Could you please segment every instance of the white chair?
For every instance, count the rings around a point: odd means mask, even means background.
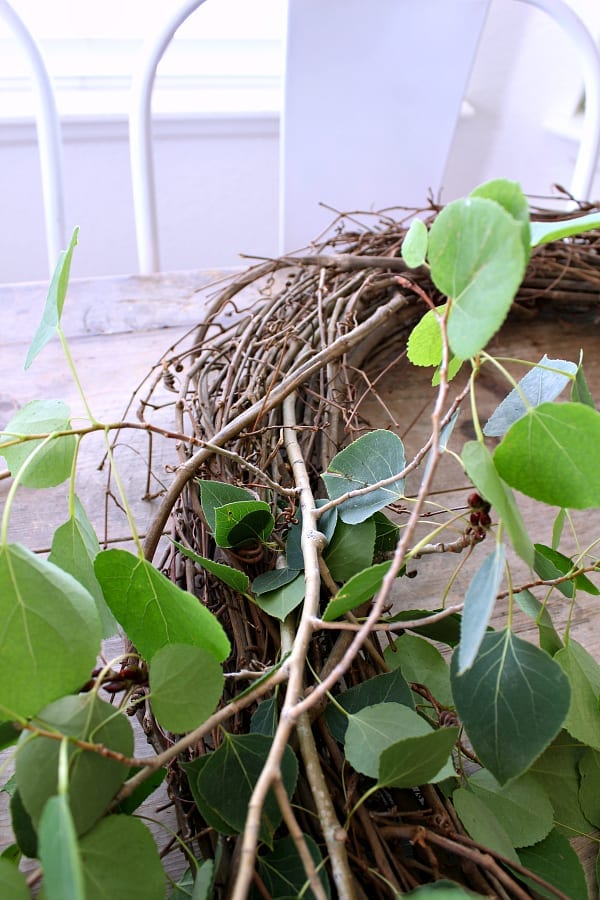
[[[361,0],[288,0],[285,95],[281,126],[280,183],[280,252],[304,246],[332,217],[318,206],[322,199],[342,210],[382,208],[396,198],[408,206],[422,203],[429,190],[437,191],[443,174],[465,89],[491,0],[372,0],[367,9]],[[148,44],[134,83],[134,97],[130,123],[130,146],[139,265],[142,273],[160,270],[151,131],[151,96],[157,65],[178,28],[205,0],[186,0]],[[588,30],[563,0],[519,0],[537,6],[552,16],[578,46],[586,89],[586,111],[581,142],[570,191],[578,199],[588,199],[600,144],[600,54]],[[448,77],[435,84],[428,74],[433,58]],[[371,83],[366,75],[371,69],[376,73]]]
[[[34,82],[37,104],[36,122],[42,180],[49,273],[53,273],[60,252],[66,248],[68,243],[65,217],[61,130],[52,84],[40,49],[28,28],[7,0],[0,0],[0,18],[6,22],[28,58]]]

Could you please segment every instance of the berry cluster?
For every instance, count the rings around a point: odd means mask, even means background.
[[[471,535],[474,541],[480,541],[484,539],[487,531],[491,524],[491,519],[489,514],[490,508],[490,503],[486,501],[476,492],[470,494],[467,500],[468,507],[471,509],[469,520],[470,524],[465,533]]]

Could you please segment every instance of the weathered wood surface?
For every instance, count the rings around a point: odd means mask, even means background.
[[[193,272],[170,275],[75,281],[70,288],[64,321],[72,353],[94,415],[102,422],[119,421],[134,389],[185,332],[202,319],[202,299],[198,292],[218,273]],[[24,359],[42,310],[46,286],[34,284],[0,287],[1,330],[0,335],[0,428],[21,405],[35,398],[60,398],[71,404],[73,415],[84,415],[82,404],[69,375],[60,346],[55,340],[48,345],[27,373],[22,372]],[[546,353],[551,357],[577,360],[582,347],[587,377],[594,396],[600,396],[600,347],[598,323],[589,318],[566,321],[554,318],[511,321],[494,341],[493,354],[537,361]],[[409,457],[422,446],[428,436],[432,393],[429,370],[415,370],[404,360],[377,387],[378,394],[394,414]],[[52,532],[67,516],[63,487],[41,492],[21,488],[11,516],[9,538],[43,552],[48,550]],[[145,434],[128,432],[122,435],[116,458],[139,530],[143,533],[158,501],[142,499],[146,489]],[[85,439],[76,488],[100,536],[105,534],[106,472],[97,470],[105,452],[100,434]],[[407,608],[436,606],[459,557],[426,557],[417,564],[418,577],[401,582],[396,603]],[[581,594],[574,609],[572,633],[594,656],[600,655],[600,637],[596,598]],[[446,459],[436,485],[441,503],[463,506],[469,489],[459,464]],[[532,502],[526,502],[526,517],[535,540],[550,543],[552,521],[547,510]],[[479,392],[483,421],[506,392],[502,384],[487,372],[482,377]],[[113,502],[108,501],[108,534],[111,541],[126,541],[131,537],[126,518]],[[155,443],[154,471],[158,480],[165,476],[165,465],[177,463],[173,446],[159,441]],[[575,515],[582,542],[600,533],[600,510]],[[449,602],[462,600],[476,559],[458,575],[449,596]],[[9,834],[6,795],[0,795],[0,849],[6,845]],[[381,409],[372,397],[362,407],[363,416],[376,428],[381,422]],[[515,624],[520,635],[534,638],[534,625],[518,612]],[[4,504],[9,484],[9,479],[0,481],[0,501]],[[504,625],[506,609],[497,609],[493,624]],[[462,441],[472,437],[459,422],[456,433]],[[593,864],[593,844],[586,842],[590,871]],[[564,621],[569,609],[564,600],[558,616]],[[513,366],[512,370],[519,378],[525,369]],[[143,737],[137,751],[145,752]],[[553,614],[562,601],[554,600]]]

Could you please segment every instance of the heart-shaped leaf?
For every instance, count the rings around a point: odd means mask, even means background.
[[[597,464],[597,449],[600,444],[600,413],[581,403],[566,402],[561,404],[545,403],[533,409],[512,425],[495,452],[494,464],[500,476],[510,485],[528,496],[552,506],[581,509],[600,506],[600,471]]]
[[[272,743],[270,735],[250,734],[235,735],[224,732],[222,746],[208,757],[186,766],[193,796],[204,818],[219,831],[223,821],[227,827],[226,833],[238,833],[243,830],[248,810],[248,803],[255,785],[262,771]],[[281,812],[274,795],[270,791],[263,808],[259,838],[272,847],[274,833],[281,820]],[[289,796],[294,792],[298,771],[297,761],[289,745],[285,750],[281,765],[283,783]]]
[[[453,301],[448,320],[448,338],[451,350],[456,357],[463,360],[473,357],[484,348],[503,323],[524,275],[526,259],[522,241],[521,224],[495,201],[477,196],[449,203],[437,216],[430,230],[428,255],[432,278],[437,288]]]
[[[367,707],[385,703],[402,704],[414,710],[414,702],[412,692],[400,670],[396,670],[379,675],[362,682],[336,696],[336,703],[328,704],[325,714],[327,724],[333,736],[340,742],[344,741],[349,718],[338,709],[339,705],[348,713],[356,713]]]
[[[527,773],[506,785],[501,786],[487,769],[480,769],[468,779],[469,788],[492,812],[508,834],[512,846],[517,847],[529,846],[538,842],[548,835],[553,826],[554,811],[549,797],[544,788],[534,776]],[[473,833],[471,836],[479,840]]]
[[[456,707],[478,757],[501,784],[522,774],[550,743],[559,731],[567,715],[571,693],[568,680],[557,663],[542,650],[514,635],[509,629],[485,634],[473,666],[461,675],[458,671],[458,653],[454,653],[451,669],[452,690]]]

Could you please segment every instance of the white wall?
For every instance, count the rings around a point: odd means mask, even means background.
[[[578,144],[563,134],[581,91],[577,58],[560,32],[541,13],[509,0],[494,0],[468,92],[471,112],[459,122],[444,181],[443,200],[450,200],[490,177],[517,177],[527,192],[549,194],[554,181],[569,185]],[[266,110],[253,114],[203,114],[174,117],[158,116],[154,129],[162,263],[165,271],[238,264],[238,252],[275,254],[277,247],[278,116]],[[81,116],[63,121],[68,226],[80,225],[80,242],[73,265],[74,276],[119,274],[137,271],[126,122],[123,114],[98,118]],[[0,282],[43,279],[48,275],[34,126],[25,118],[2,121],[0,103]],[[600,4],[595,0],[571,0],[582,5],[590,26],[600,34]],[[600,198],[600,178],[596,179],[593,195]],[[402,204],[402,197],[390,197],[390,204]]]

